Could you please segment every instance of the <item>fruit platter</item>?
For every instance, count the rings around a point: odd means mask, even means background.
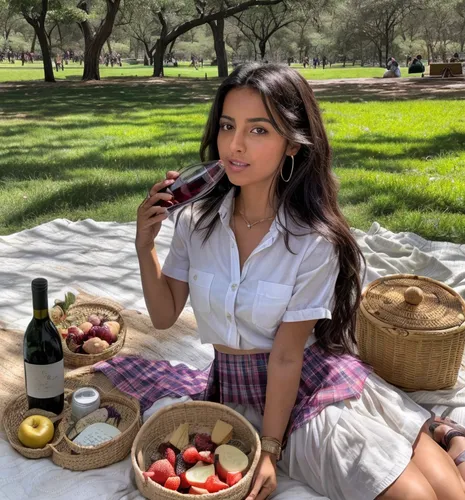
[[[123,347],[125,338],[126,330],[123,318],[115,308],[106,302],[85,302],[75,303],[75,296],[71,293],[66,293],[64,301],[57,299],[50,312],[50,316],[62,338],[64,356],[66,365],[76,367],[90,365],[113,356]]]
[[[136,476],[136,482],[141,492],[145,497],[159,500],[170,499],[196,498],[227,499],[241,499],[246,496],[260,453],[260,445],[257,433],[250,424],[238,413],[223,405],[203,401],[177,404],[161,410],[155,414],[144,424],[135,440],[131,453]],[[167,433],[168,428],[174,429]]]

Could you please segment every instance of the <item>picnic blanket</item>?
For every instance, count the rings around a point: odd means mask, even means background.
[[[134,247],[135,223],[97,222],[89,219],[77,222],[58,219],[34,228],[0,238],[0,328],[17,330],[17,335],[8,347],[9,355],[20,348],[21,334],[31,317],[30,281],[35,277],[42,276],[49,280],[50,306],[55,298],[63,298],[65,291],[86,292],[93,295],[110,297],[122,305],[127,318],[144,320],[127,337],[125,353],[147,355],[153,359],[167,358],[183,361],[196,368],[204,369],[212,359],[211,346],[202,346],[191,332],[188,341],[192,349],[180,348],[176,345],[184,338],[179,331],[170,333],[157,343],[149,321],[142,293],[137,259]],[[0,434],[0,498],[19,500],[28,498],[39,499],[66,499],[72,496],[79,499],[140,499],[132,474],[129,459],[104,469],[84,472],[74,472],[60,469],[49,460],[34,461],[23,458],[8,445],[4,434]],[[428,241],[413,233],[393,233],[375,224],[366,232],[354,228],[353,232],[367,260],[366,283],[386,274],[399,273],[412,273],[430,277],[446,283],[465,297],[465,245]],[[456,408],[453,418],[465,424],[461,417],[465,407],[465,376],[462,371],[457,384],[452,390],[409,393],[418,402],[426,406],[445,405]],[[273,500],[327,500],[299,482],[293,481],[280,473],[278,490]],[[162,261],[166,258],[174,227],[172,221],[166,221],[157,240],[158,253]],[[2,377],[14,377],[17,383],[21,374],[8,372],[6,356],[0,359]],[[188,303],[183,315],[193,318]],[[141,340],[137,336],[138,329],[143,330]]]

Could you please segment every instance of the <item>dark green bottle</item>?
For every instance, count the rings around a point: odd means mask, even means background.
[[[29,409],[36,408],[59,414],[62,412],[64,404],[64,370],[63,351],[61,337],[49,316],[48,305],[48,281],[43,278],[36,278],[32,282],[33,317],[27,328],[24,336],[23,349],[26,387]]]

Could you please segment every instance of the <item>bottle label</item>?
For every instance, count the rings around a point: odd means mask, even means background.
[[[26,391],[28,396],[39,399],[43,399],[52,398],[62,394],[64,391],[64,361],[63,359],[58,362],[46,365],[33,364],[25,362]]]

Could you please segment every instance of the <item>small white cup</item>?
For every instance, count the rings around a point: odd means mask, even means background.
[[[75,422],[96,410],[100,407],[100,395],[98,391],[94,388],[90,387],[82,387],[74,392],[72,398],[71,406],[72,414],[72,420]]]

